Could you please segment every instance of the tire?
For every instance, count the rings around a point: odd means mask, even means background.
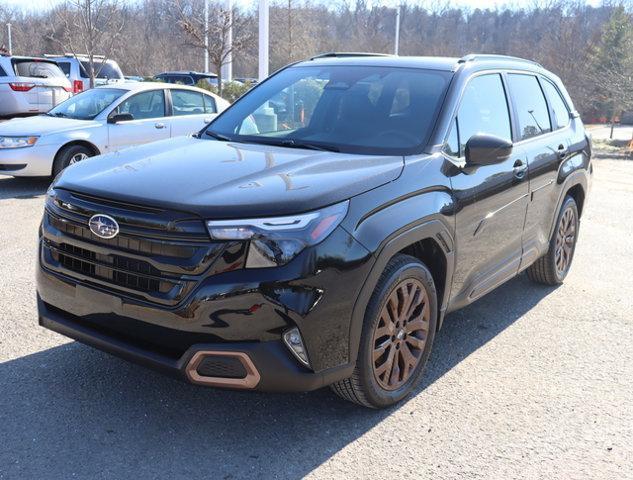
[[[94,156],[94,151],[87,147],[82,145],[71,145],[62,148],[55,157],[52,173],[54,178],[63,170],[73,163],[84,160],[89,157]]]
[[[569,194],[565,198],[558,215],[555,230],[550,241],[548,251],[531,265],[527,269],[527,275],[533,282],[553,286],[562,284],[570,269],[578,237],[579,227],[579,217],[577,204]]]
[[[431,273],[424,264],[412,256],[399,254],[389,261],[378,282],[365,313],[356,366],[351,377],[332,384],[333,391],[346,400],[371,408],[383,408],[393,405],[411,394],[420,383],[431,351],[437,324],[437,294]],[[405,299],[410,299],[408,308]],[[413,364],[413,358],[417,359],[417,363]],[[389,358],[392,358],[390,369]]]

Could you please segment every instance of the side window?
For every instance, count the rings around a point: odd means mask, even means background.
[[[532,75],[520,74],[508,74],[510,88],[515,102],[518,118],[518,123],[521,140],[528,139],[551,131],[551,125],[546,102],[543,93],[536,77]]]
[[[6,73],[2,67],[0,65],[0,77],[8,76],[6,74]]]
[[[550,82],[544,79],[541,83],[549,100],[552,111],[554,115],[553,122],[556,128],[562,128],[568,125],[570,121],[569,111],[557,88]]]
[[[215,100],[212,96],[208,95],[203,95],[204,101],[204,112],[207,113],[217,113],[217,109]]]
[[[450,132],[443,150],[446,154],[455,157],[459,157],[460,155],[459,141],[458,128],[456,118],[452,124]]]
[[[178,116],[202,114],[204,113],[204,107],[203,94],[198,92],[185,90],[171,90],[172,103],[174,116]]]
[[[510,141],[512,140],[509,111],[503,84],[499,74],[490,74],[476,77],[469,82],[462,98],[458,113],[457,120],[459,127],[460,152],[464,151],[467,141],[476,134],[481,133],[493,135]]]
[[[59,67],[66,76],[67,77],[71,76],[70,75],[70,63],[68,62],[58,62],[58,65]]]
[[[116,112],[120,114],[127,113],[132,114],[135,120],[156,118],[165,116],[165,102],[163,89],[140,93],[129,98],[123,102],[117,107]]]

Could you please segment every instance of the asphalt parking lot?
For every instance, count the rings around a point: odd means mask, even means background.
[[[594,186],[583,219],[575,262],[567,282],[557,289],[532,285],[523,274],[462,311],[450,315],[438,336],[424,383],[415,396],[396,408],[379,412],[362,409],[342,401],[327,390],[299,395],[276,395],[212,390],[186,385],[73,342],[37,326],[34,285],[37,227],[42,210],[46,181],[0,177],[0,479],[221,478],[375,478],[614,479],[633,478],[633,212],[633,161],[597,160]]]

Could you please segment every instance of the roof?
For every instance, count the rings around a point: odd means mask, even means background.
[[[204,92],[212,95],[212,92],[192,86],[159,82],[152,82],[125,81],[123,82],[115,82],[97,86],[96,88],[110,88],[121,89],[129,91],[141,91],[157,89],[183,89]]]
[[[504,68],[519,68],[535,70],[543,69],[538,63],[520,58],[501,55],[483,54],[470,54],[460,57],[402,56],[380,54],[362,53],[334,52],[316,56],[308,60],[300,62],[296,65],[348,65],[416,68],[436,70],[455,71],[462,67],[477,67],[482,66]]]
[[[154,76],[158,77],[164,75],[196,75],[212,77],[217,77],[217,75],[213,73],[208,73],[193,71],[166,71],[168,72],[163,72],[156,75]]]

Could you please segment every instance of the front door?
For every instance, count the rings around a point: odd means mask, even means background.
[[[166,106],[164,90],[151,90],[134,95],[122,101],[112,112],[110,116],[118,114],[129,114],[133,115],[133,120],[125,121],[114,124],[108,123],[109,151],[116,151],[126,147],[160,140],[169,138],[170,134],[169,122],[166,116]]]
[[[522,237],[528,201],[527,161],[523,149],[515,148],[508,159],[496,164],[483,166],[465,166],[464,151],[467,140],[477,133],[490,134],[512,141],[512,133],[509,107],[504,81],[500,73],[479,75],[471,79],[465,88],[451,134],[453,146],[447,145],[452,154],[459,157],[461,167],[455,169],[451,179],[457,203],[456,226],[456,264],[451,299],[452,308],[457,308],[473,301],[491,290],[518,272],[522,250]]]

